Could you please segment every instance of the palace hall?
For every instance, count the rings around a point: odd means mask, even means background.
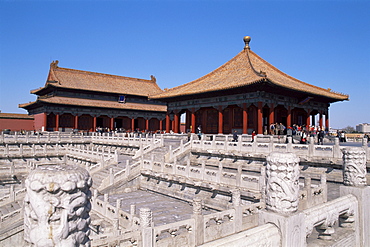
[[[96,131],[96,128],[101,128],[133,130],[137,129],[154,131],[162,129],[163,121],[165,120],[166,108],[166,104],[155,100],[149,100],[148,96],[152,94],[157,94],[163,91],[157,85],[155,77],[151,75],[151,80],[147,80],[92,72],[78,70],[58,67],[58,60],[51,63],[49,72],[45,86],[30,92],[38,96],[36,101],[19,105],[19,107],[26,109],[30,115],[34,115],[34,126],[36,130],[51,131],[66,131],[74,129],[89,131]]]
[[[180,125],[180,117],[185,118],[186,128],[194,134],[199,125],[203,133],[214,134],[228,134],[236,131],[243,134],[250,134],[253,130],[258,134],[264,133],[270,124],[281,123],[287,127],[295,125],[304,126],[318,125],[324,128],[329,128],[329,108],[331,103],[348,100],[349,96],[303,82],[284,73],[265,61],[250,49],[250,36],[244,37],[245,46],[243,50],[233,58],[215,70],[204,76],[191,82],[178,86],[155,95],[150,96],[151,99],[160,100],[167,103],[166,124],[166,133],[172,128],[175,133],[179,133]]]
[[[348,100],[349,96],[306,83],[284,73],[260,57],[250,49],[250,36],[245,36],[244,40],[245,48],[233,58],[218,68],[202,77],[188,83],[163,91],[157,84],[154,76],[149,80],[64,68],[59,67],[57,61],[51,63],[46,83],[43,87],[30,91],[37,96],[36,101],[18,105],[34,117],[34,126],[36,130],[53,131],[65,131],[72,129],[95,131],[97,127],[113,129],[159,131],[181,133],[181,122],[185,122],[185,131],[195,133],[198,126],[204,134],[229,134],[235,131],[241,134],[250,134],[253,130],[257,134],[264,134],[271,124],[280,123],[287,127],[295,125],[304,126],[318,125],[323,128],[329,129],[329,108],[331,103]]]

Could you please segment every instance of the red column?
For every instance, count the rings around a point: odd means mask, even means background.
[[[321,111],[319,114],[319,124],[320,128],[323,127],[323,115]]]
[[[170,121],[170,116],[168,112],[166,115],[166,133],[170,133],[170,123],[171,119]]]
[[[47,113],[44,113],[44,120],[43,118],[44,122],[43,124],[44,128],[44,131],[47,131]]]
[[[314,126],[316,125],[316,120],[315,115],[311,115],[311,125]]]
[[[135,129],[135,120],[133,117],[131,120],[131,130],[134,131]]]
[[[291,108],[292,107],[288,106],[288,110],[287,121],[287,127],[290,126],[292,126],[291,119]]]
[[[262,114],[262,102],[258,102],[257,118],[257,134],[263,134],[262,117],[263,117]]]
[[[55,131],[59,131],[59,114],[56,114],[56,124]]]
[[[97,119],[95,115],[93,118],[93,130],[91,131],[95,132],[96,130],[97,125],[96,127],[96,125]]]
[[[219,134],[223,134],[223,115],[222,108],[223,107],[219,106],[218,113],[218,132]]]
[[[325,123],[325,127],[328,131],[329,129],[329,112],[327,112],[326,115]]]
[[[269,121],[269,125],[274,124],[275,122],[274,106],[273,102],[272,104],[271,102],[270,108]]]
[[[179,133],[179,128],[180,130],[179,125],[180,125],[179,120],[179,113],[176,112],[174,116],[174,131],[175,133]]]
[[[159,130],[162,131],[163,129],[163,120],[159,120]]]
[[[191,133],[195,133],[196,128],[195,123],[196,125],[195,120],[195,109],[193,108],[191,112],[191,124],[192,128],[191,129]]]
[[[149,131],[149,119],[145,119],[145,129]]]
[[[248,119],[247,108],[247,104],[245,103],[243,103],[243,134],[247,134],[248,132]]]
[[[74,116],[74,129],[78,129],[78,116],[76,116],[78,115]]]
[[[310,125],[310,109],[308,109],[307,112],[306,126],[309,127]]]
[[[112,118],[114,117],[110,118],[110,129],[113,130],[114,126],[114,118]]]

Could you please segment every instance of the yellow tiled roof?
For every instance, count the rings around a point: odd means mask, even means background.
[[[154,77],[150,80],[119,76],[100,73],[78,70],[58,67],[58,61],[51,63],[48,79],[44,87],[30,91],[32,93],[36,93],[46,87],[50,84],[56,87],[85,90],[101,92],[124,94],[146,96],[160,93],[162,91],[156,83],[156,81]]]
[[[27,114],[10,113],[0,113],[0,118],[15,119],[33,119],[34,117]]]
[[[41,98],[37,99],[37,101],[18,105],[20,108],[24,108],[38,102],[42,102],[54,104],[72,105],[92,107],[107,108],[123,110],[132,110],[151,111],[155,111],[166,112],[167,108],[165,105],[146,104],[136,103],[122,103],[110,101],[90,99],[73,98],[67,97],[54,96],[47,98]]]
[[[263,81],[269,81],[274,84],[285,88],[303,92],[309,94],[318,95],[330,98],[334,100],[348,100],[348,95],[346,95],[334,92],[329,89],[325,89],[303,82],[288,75],[282,72],[261,58],[256,54],[248,49],[244,49],[232,59],[220,67],[208,74],[191,82],[185,84],[165,91],[156,95],[153,95],[149,98],[158,99],[170,98],[180,96],[204,93],[224,90],[241,87],[254,84]]]

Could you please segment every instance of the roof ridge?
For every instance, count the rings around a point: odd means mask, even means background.
[[[330,90],[307,83],[296,78],[280,70],[270,63],[265,60],[255,53],[256,52],[251,51],[253,54],[255,56],[262,62],[276,72],[293,80],[299,83],[301,83],[305,85],[310,87],[315,88],[326,91],[330,93],[331,93],[343,96],[348,96],[350,95],[335,92]],[[270,81],[269,75],[267,73],[267,77]]]
[[[143,81],[153,83],[155,83],[155,80],[151,79],[150,80],[146,79],[137,78],[124,76],[108,74],[107,73],[103,73],[90,71],[82,70],[68,68],[58,67],[60,66],[53,68],[53,70],[62,70],[74,72],[89,74],[93,75],[104,76],[120,78],[125,79],[131,79]]]
[[[243,51],[243,50],[240,52],[235,56],[231,59],[214,70],[201,77],[187,83],[171,88],[167,90],[166,89],[162,92],[158,94],[151,96],[156,96],[162,94],[162,93],[166,93],[180,88],[184,87],[188,85],[193,84],[201,80],[214,74],[220,70],[225,67],[233,61],[236,60]]]

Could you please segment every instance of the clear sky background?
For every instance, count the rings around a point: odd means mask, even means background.
[[[8,1],[0,0],[0,108],[1,112],[26,113],[23,109],[18,108],[18,104],[36,100],[36,96],[30,94],[30,90],[44,86],[51,61],[58,60],[61,67],[147,79],[154,75],[160,88],[171,88],[194,80],[212,71],[234,57],[244,46],[243,37],[247,35],[252,37],[250,45],[254,52],[282,71],[298,79],[317,86],[350,95],[350,101],[334,103],[330,108],[330,125],[334,128],[354,127],[360,123],[370,123],[370,1],[324,1],[241,1],[224,0],[214,1],[96,1]]]

